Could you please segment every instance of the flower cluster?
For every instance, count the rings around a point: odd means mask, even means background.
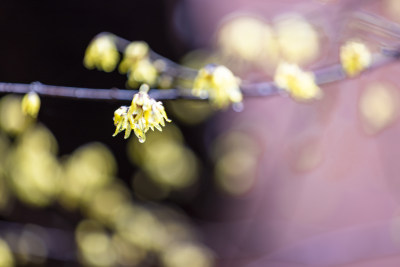
[[[110,72],[114,70],[119,60],[119,54],[112,35],[101,35],[93,40],[89,45],[86,50],[84,60],[84,65],[89,69],[98,68],[96,69],[107,71],[105,72]]]
[[[289,92],[292,97],[298,100],[309,100],[322,97],[322,92],[316,83],[314,75],[312,72],[306,72],[302,70],[295,64],[291,64],[286,62],[283,62],[278,65],[275,75],[274,80],[276,85],[281,88]]]
[[[364,43],[353,41],[349,41],[341,47],[340,52],[340,58],[343,69],[350,78],[357,75],[364,70],[370,66],[372,59],[371,53]]]
[[[237,103],[242,101],[243,97],[239,87],[240,81],[237,77],[235,77],[231,71],[224,66],[210,64],[199,70],[197,77],[194,81],[192,93],[196,96],[204,98],[208,97],[212,105],[218,108],[225,108],[231,103]]]
[[[149,53],[150,49],[146,42],[138,41],[129,44],[126,48],[124,53],[124,57],[119,67],[119,71],[124,74],[128,72],[128,84],[132,87],[136,87],[138,83],[146,83],[150,85],[154,85],[157,80],[158,72],[156,68],[149,58]]]
[[[114,114],[114,124],[116,127],[115,133],[112,135],[115,136],[120,132],[125,130],[125,139],[129,137],[132,129],[142,144],[146,139],[146,133],[149,129],[153,130],[155,128],[162,132],[161,126],[165,126],[165,121],[170,122],[168,118],[161,102],[155,100],[148,95],[149,85],[143,84],[140,88],[138,93],[134,95],[130,107],[124,106],[117,109]]]
[[[37,93],[32,91],[24,95],[21,104],[23,114],[24,114],[33,118],[37,118],[38,113],[40,109],[41,102],[39,97]]]

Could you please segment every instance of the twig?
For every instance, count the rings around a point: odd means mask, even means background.
[[[127,101],[131,100],[133,95],[139,91],[131,90],[112,88],[113,89],[101,89],[70,87],[47,85],[37,82],[31,84],[11,83],[0,83],[0,93],[6,93],[23,94],[34,91],[42,96],[89,100],[114,101]],[[390,23],[381,17],[364,12],[359,12],[354,15],[354,17],[370,27],[376,27],[387,34],[397,37],[400,37],[400,27],[394,23]],[[241,91],[245,97],[262,97],[280,94],[281,90],[272,81],[268,82],[249,83],[245,82],[241,85]],[[186,79],[193,79],[197,74],[197,70],[182,66],[160,55],[151,50],[150,57],[154,60],[162,60],[167,66],[164,72],[175,77]],[[323,85],[337,82],[347,78],[340,64],[335,64],[314,71],[317,85]],[[151,97],[157,100],[170,100],[181,99],[206,100],[203,98],[193,96],[190,89],[162,89],[164,90],[151,89],[149,93]],[[373,55],[373,63],[367,71],[369,71],[394,61],[400,58],[400,47],[393,49],[382,48],[381,52]],[[97,35],[95,38],[102,35],[112,35],[116,43],[118,50],[122,52],[130,42],[125,39],[110,33],[104,32]]]
[[[174,77],[190,80],[195,78],[197,74],[197,70],[187,67],[181,65],[157,53],[150,49],[150,58],[154,61],[158,60],[162,60],[167,66],[163,72],[164,73]],[[121,53],[125,51],[125,49],[131,42],[123,38],[108,32],[103,32],[98,34],[95,38],[102,35],[107,35],[112,36],[116,44],[117,48]]]
[[[5,93],[24,94],[33,91],[42,96],[66,98],[74,99],[91,100],[121,101],[127,101],[132,100],[132,96],[139,91],[137,90],[130,90],[113,88],[111,89],[101,89],[87,88],[71,87],[48,85],[43,84],[39,82],[35,82],[31,84],[11,83],[0,83],[0,93]],[[184,98],[185,99],[200,99],[200,98],[193,96],[188,89],[169,89],[161,90],[153,89],[149,92],[150,96],[158,100],[171,100]]]
[[[6,93],[23,94],[34,91],[42,96],[89,100],[116,101],[130,101],[133,95],[139,91],[115,88],[109,89],[100,89],[86,88],[46,85],[39,82],[35,82],[31,84],[11,83],[0,83],[0,93]],[[261,82],[259,83],[253,83],[243,84],[241,87],[242,92],[245,97],[262,97],[275,95],[279,94],[280,90],[273,82]],[[152,89],[149,93],[151,97],[157,100],[169,100],[182,99],[205,100],[192,95],[190,89]],[[337,82],[346,79],[347,77],[342,70],[340,64],[336,64],[316,71],[315,72],[317,84],[322,85]],[[374,64],[367,70],[372,70],[399,59],[400,51],[384,49],[381,54],[374,55]]]

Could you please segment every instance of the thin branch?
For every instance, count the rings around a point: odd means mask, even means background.
[[[132,100],[133,95],[139,91],[137,90],[130,90],[113,88],[109,89],[101,89],[87,88],[71,87],[48,85],[37,82],[31,84],[11,83],[0,83],[0,93],[5,93],[24,94],[33,91],[42,96],[66,98],[74,99],[91,100],[121,101],[128,101]],[[200,99],[200,98],[193,96],[188,89],[168,89],[162,90],[152,89],[149,93],[150,96],[158,100],[189,99]]]
[[[6,93],[23,94],[34,91],[43,97],[54,97],[89,100],[114,101],[130,101],[137,90],[131,90],[114,88],[108,89],[99,89],[46,85],[39,82],[35,82],[31,84],[11,83],[0,83],[0,93]],[[400,37],[400,27],[394,23],[390,23],[383,18],[363,12],[359,12],[354,15],[361,23],[365,24],[369,27],[375,27],[382,31],[395,37]],[[241,85],[241,91],[245,97],[261,97],[277,95],[283,91],[270,81],[268,82],[249,83],[245,82]],[[340,64],[335,64],[314,71],[317,85],[323,85],[337,82],[348,78],[347,77]],[[154,60],[163,60],[166,65],[165,73],[178,77],[186,79],[193,79],[197,74],[197,70],[182,66],[158,54],[151,50],[150,57]],[[155,89],[151,89],[149,93],[151,97],[157,100],[170,100],[181,99],[206,100],[206,99],[193,96],[190,89],[165,89],[161,90]],[[373,55],[373,64],[366,71],[373,70],[400,58],[400,46],[395,49],[382,48],[381,52]],[[103,32],[97,35],[95,38],[105,34],[112,35],[116,43],[118,50],[122,52],[130,42],[127,40],[110,33]]]
[[[31,84],[11,83],[0,83],[0,93],[5,93],[24,94],[33,91],[37,92],[41,96],[88,100],[117,101],[130,101],[133,95],[139,91],[115,88],[107,89],[100,89],[86,88],[46,85],[39,82],[35,82]],[[259,83],[253,83],[243,84],[241,87],[242,92],[245,97],[262,97],[276,95],[282,91],[272,82],[261,82]],[[181,99],[206,100],[198,97],[193,96],[190,89],[151,89],[148,95],[157,100],[170,100]],[[347,78],[342,69],[340,64],[336,64],[331,66],[314,71],[318,85],[324,85],[340,81]],[[398,59],[400,55],[400,51],[384,49],[381,54],[374,55],[374,64],[366,71],[375,69]]]
[[[86,88],[46,85],[39,82],[35,82],[31,84],[11,83],[0,83],[0,93],[5,93],[24,94],[33,91],[42,96],[89,100],[118,101],[130,101],[133,95],[139,91],[136,90],[130,90],[114,88],[110,89],[100,89]],[[242,85],[241,89],[244,97],[262,97],[276,95],[281,91],[273,82],[262,82],[260,83],[251,83]],[[190,89],[151,89],[148,95],[157,100],[169,100],[182,99],[205,100],[201,98],[193,96]],[[322,85],[340,81],[346,79],[347,77],[342,70],[340,64],[338,64],[315,71],[317,84]],[[382,50],[382,55],[375,55],[374,64],[368,69],[371,70],[391,62],[399,58],[400,52],[391,50]]]
[[[162,72],[173,77],[175,77],[190,80],[195,78],[197,74],[197,70],[187,67],[181,65],[161,55],[150,49],[150,59],[154,61],[161,60],[167,65],[164,71]],[[107,35],[112,36],[116,44],[118,51],[122,53],[124,52],[126,47],[131,43],[130,41],[118,36],[108,32],[103,32],[98,34],[95,38],[102,35]]]

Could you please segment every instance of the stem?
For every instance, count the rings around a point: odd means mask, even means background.
[[[162,60],[166,64],[166,68],[162,72],[173,77],[177,77],[182,79],[191,80],[195,78],[197,74],[197,70],[187,67],[181,65],[157,53],[150,49],[150,58],[154,61],[158,60]],[[118,51],[122,53],[124,52],[126,47],[131,43],[130,41],[118,36],[108,32],[103,32],[98,34],[95,38],[102,35],[107,35],[112,36],[116,44]]]
[[[0,83],[0,93],[6,93],[23,94],[34,91],[42,96],[89,100],[116,101],[130,101],[132,97],[139,90],[130,90],[114,88],[110,89],[99,89],[46,85],[39,82],[35,82],[31,84],[11,83]],[[390,22],[379,16],[370,14],[365,12],[359,12],[354,15],[355,19],[359,21],[360,25],[373,29],[378,29],[378,31],[396,38],[400,38],[400,28],[397,24]],[[245,97],[261,97],[278,95],[281,91],[272,81],[268,82],[260,82],[256,83],[246,82],[241,85],[241,91]],[[192,80],[197,76],[197,70],[182,66],[162,56],[151,50],[150,57],[154,60],[162,60],[167,66],[164,72],[175,77]],[[317,85],[323,85],[337,82],[347,78],[340,64],[335,64],[314,71]],[[159,90],[150,88],[149,95],[156,100],[170,100],[181,99],[204,100],[206,99],[193,96],[190,89],[167,89]],[[373,62],[367,71],[373,70],[383,65],[388,64],[400,58],[400,46],[393,49],[382,48],[381,52],[373,55]],[[112,35],[119,51],[123,52],[130,41],[110,33],[104,32],[97,35],[95,38],[101,35]]]
[[[55,97],[75,99],[90,100],[122,101],[130,101],[135,93],[138,93],[138,90],[130,90],[113,88],[111,89],[101,89],[87,88],[71,87],[48,85],[43,84],[39,82],[35,82],[31,84],[11,83],[0,83],[0,93],[4,93],[25,94],[29,92],[34,91],[41,96]],[[151,89],[149,95],[153,98],[159,100],[190,99],[199,99],[198,97],[192,96],[189,89],[167,89],[163,90]]]
[[[110,89],[99,89],[46,85],[39,82],[35,82],[31,84],[11,83],[0,83],[0,93],[4,93],[25,94],[31,91],[34,91],[42,96],[76,99],[89,100],[118,101],[130,101],[132,97],[139,90],[131,90],[114,88]],[[276,95],[281,91],[273,82],[262,82],[258,83],[253,83],[243,84],[241,87],[242,92],[245,97],[262,97]],[[201,98],[193,96],[190,89],[151,89],[148,95],[157,100],[169,100],[182,99],[205,100]],[[340,63],[315,71],[316,80],[318,85],[324,85],[340,81],[347,78],[342,69]],[[381,54],[374,55],[374,63],[367,71],[375,69],[398,59],[400,54],[399,50],[390,50],[384,49]]]

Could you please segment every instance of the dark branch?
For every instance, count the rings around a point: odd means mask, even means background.
[[[41,96],[55,97],[76,99],[89,100],[125,101],[131,101],[133,96],[139,90],[130,90],[113,88],[111,89],[98,89],[88,88],[70,87],[47,85],[37,82],[31,84],[11,83],[0,83],[0,93],[6,93],[23,94],[34,91]],[[149,93],[150,96],[158,100],[190,99],[201,99],[192,95],[189,89],[166,89],[162,90],[152,89]]]
[[[118,88],[106,89],[101,89],[83,88],[46,85],[39,82],[35,82],[31,84],[11,83],[0,83],[0,93],[6,93],[23,94],[34,91],[42,96],[89,100],[116,101],[130,101],[137,90],[117,89]],[[242,92],[245,97],[257,97],[270,96],[279,94],[280,90],[273,82],[262,82],[260,83],[255,83],[243,84],[241,88]],[[194,100],[205,100],[192,95],[190,89],[152,89],[149,93],[150,96],[157,100],[193,99]],[[347,78],[339,64],[335,65],[320,69],[315,72],[317,84],[322,85],[337,82]],[[372,70],[386,64],[390,63],[399,58],[400,52],[396,50],[382,50],[382,54],[375,55],[373,65],[367,70]]]
[[[197,74],[197,70],[187,67],[181,65],[157,53],[150,49],[150,59],[154,61],[158,60],[162,60],[166,64],[166,68],[162,72],[173,77],[175,77],[190,80],[195,78]],[[125,49],[131,42],[123,38],[108,32],[99,33],[95,38],[102,35],[107,35],[112,36],[116,44],[118,51],[122,53],[126,50]]]
[[[117,89],[118,88],[104,89],[97,89],[46,85],[39,82],[35,82],[31,84],[9,83],[0,83],[0,93],[6,93],[23,94],[34,91],[43,97],[55,97],[90,100],[113,101],[130,101],[137,90]],[[353,16],[360,21],[360,24],[372,28],[374,27],[387,34],[397,38],[400,36],[400,26],[394,23],[390,23],[381,17],[364,12],[359,12]],[[269,82],[260,82],[256,83],[246,82],[241,85],[241,91],[245,97],[261,97],[277,95],[282,91],[271,81]],[[166,65],[165,73],[177,77],[190,80],[195,78],[197,74],[197,70],[182,66],[160,55],[152,50],[150,56],[152,60],[163,60]],[[345,75],[340,64],[335,64],[314,71],[317,85],[323,85],[332,83],[347,79],[346,73]],[[162,89],[164,90],[151,89],[149,93],[151,97],[157,100],[169,100],[182,99],[203,100],[205,99],[193,96],[190,89]],[[372,64],[367,71],[373,70],[400,58],[400,47],[389,49],[383,47],[380,53],[374,55]],[[99,34],[95,38],[103,34],[112,35],[116,42],[118,50],[122,52],[130,42],[123,38],[105,32]]]

